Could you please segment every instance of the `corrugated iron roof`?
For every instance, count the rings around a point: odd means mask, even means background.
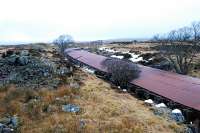
[[[147,90],[154,93],[172,100],[173,101],[189,107],[200,111],[200,79],[182,75],[157,69],[144,66],[140,65],[141,71],[140,76],[139,78],[132,81],[131,82],[131,83],[146,89]],[[105,67],[103,67],[101,63],[107,58],[103,56],[95,54],[82,50],[72,50],[67,54],[71,57],[75,59],[88,65],[103,71],[106,71]]]

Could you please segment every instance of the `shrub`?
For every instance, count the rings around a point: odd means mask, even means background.
[[[129,81],[139,77],[140,70],[138,66],[138,65],[128,61],[117,59],[113,59],[109,58],[102,62],[102,65],[105,66],[108,72],[111,76],[111,81],[112,81],[117,85],[119,85],[123,87],[127,87],[127,85]]]

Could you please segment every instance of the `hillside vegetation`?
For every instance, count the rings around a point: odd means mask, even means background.
[[[4,84],[1,83],[0,94],[0,122],[9,128],[13,128],[15,132],[30,133],[134,133],[162,133],[184,132],[184,125],[179,125],[173,121],[163,117],[154,115],[151,107],[145,105],[143,101],[139,100],[127,93],[121,92],[106,82],[98,78],[94,75],[84,72],[78,68],[74,68],[71,64],[60,57],[53,46],[41,45],[23,47],[18,48],[17,51],[27,50],[31,53],[28,58],[36,57],[37,59],[46,58],[49,62],[57,64],[52,68],[56,71],[47,71],[51,78],[47,77],[46,78],[43,72],[38,79],[37,85],[42,77],[47,81],[51,80],[52,82],[47,82],[38,86],[31,87],[34,82],[34,77],[30,79],[28,74],[27,79],[22,79],[30,82],[15,82],[9,80],[10,83]],[[12,75],[12,71],[5,74],[1,77],[1,81],[7,81],[5,77]],[[23,65],[21,64],[16,66],[19,67],[28,68],[30,64]],[[63,74],[60,70],[68,70],[72,67],[74,69]],[[2,53],[8,48],[2,47]],[[38,53],[37,54],[33,54],[32,50]],[[22,72],[25,69],[17,69]],[[15,57],[19,58],[18,53]],[[36,46],[40,47],[36,50]],[[43,62],[41,59],[39,64]],[[43,67],[38,67],[43,70]],[[56,83],[53,82],[56,78]],[[44,48],[41,52],[42,46]],[[19,63],[17,60],[15,63]],[[37,73],[39,71],[33,71]],[[35,74],[37,78],[39,76]]]

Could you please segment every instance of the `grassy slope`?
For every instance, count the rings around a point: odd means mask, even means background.
[[[178,125],[172,121],[168,121],[165,119],[154,115],[150,108],[144,105],[143,101],[138,100],[129,94],[125,93],[120,93],[117,91],[112,89],[110,85],[102,80],[97,78],[93,75],[90,75],[78,70],[77,70],[73,77],[68,78],[66,85],[64,85],[55,90],[50,90],[46,88],[39,90],[30,90],[28,89],[24,90],[16,89],[14,86],[6,87],[0,91],[0,118],[4,117],[6,114],[15,115],[19,116],[22,122],[20,128],[22,133],[75,133],[79,132],[88,133],[130,133],[134,132],[139,133],[148,132],[157,133],[163,132],[167,133],[178,132],[182,130],[183,126]],[[73,103],[79,105],[82,111],[76,114],[70,113],[66,113],[61,110],[61,106],[68,103]],[[71,82],[77,82],[77,79],[82,82],[80,89],[74,89],[68,85]],[[35,100],[34,97],[39,97],[39,100]],[[48,106],[50,111],[46,111]],[[82,122],[84,126],[80,126]]]
[[[0,97],[1,107],[0,114],[2,115],[6,112],[13,114],[17,114],[22,120],[21,132],[28,133],[78,133],[76,132],[90,133],[141,133],[145,132],[150,133],[167,133],[180,132],[183,128],[183,126],[178,125],[172,121],[168,121],[165,119],[154,115],[150,108],[144,105],[143,101],[138,100],[129,94],[127,93],[120,93],[115,90],[113,90],[109,84],[99,79],[92,75],[88,75],[78,70],[74,76],[75,77],[82,77],[82,84],[80,89],[78,90],[72,88],[67,85],[61,87],[56,90],[49,90],[45,88],[39,91],[33,91],[28,92],[20,91],[20,95],[14,87],[13,87],[0,93]],[[79,105],[82,111],[76,114],[70,113],[66,113],[61,111],[61,105],[67,103],[73,103]],[[43,98],[38,101],[30,100],[25,103],[25,99],[27,99],[27,95],[30,96],[39,96]],[[51,107],[51,111],[45,113],[44,109],[47,105]],[[69,79],[70,83],[74,81],[73,77],[72,79]],[[81,127],[81,122],[85,124]],[[24,105],[27,107],[24,110]],[[5,104],[6,98],[7,100]]]
[[[127,93],[120,93],[112,89],[109,84],[93,76],[89,76],[85,81],[85,86],[81,89],[82,99],[76,102],[83,107],[84,107],[86,112],[81,117],[91,123],[92,127],[91,128],[95,133],[100,129],[106,132],[150,132],[154,133],[159,132],[174,132],[174,128],[176,131],[182,127],[177,125],[173,122],[170,122],[160,117],[155,116],[150,109],[144,105],[143,101],[138,100],[129,94]]]

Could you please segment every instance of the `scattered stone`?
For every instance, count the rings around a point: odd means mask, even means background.
[[[61,67],[61,68],[57,70],[57,74],[63,76],[67,74],[70,74],[71,73],[69,69],[65,67]]]
[[[56,97],[56,100],[60,100],[60,98],[58,97]]]
[[[173,112],[171,113],[177,113],[182,114],[181,110],[177,109],[175,109],[171,111]]]
[[[185,120],[185,119],[182,113],[179,109],[176,109],[172,110],[164,106],[162,105],[164,104],[160,104],[159,107],[156,107],[155,105],[154,109],[154,113],[155,115],[164,116],[168,117],[168,118],[173,120],[179,123],[183,123]]]
[[[8,125],[10,123],[11,119],[7,117],[3,117],[5,118],[0,118],[0,123],[6,125]]]
[[[28,56],[29,55],[29,51],[28,50],[25,50],[21,51],[20,55],[23,56]]]
[[[28,56],[20,56],[18,59],[19,64],[23,66],[28,64],[29,60],[28,61]]]
[[[166,108],[167,106],[163,103],[159,103],[161,104],[156,104],[155,107],[160,108]]]
[[[191,128],[187,127],[185,130],[186,133],[196,133],[194,132],[193,132]]]
[[[10,65],[15,65],[16,62],[18,57],[18,56],[14,54],[10,56],[8,58],[7,56],[7,61],[8,61]]]
[[[74,83],[71,82],[70,85],[71,88],[75,89],[79,89],[80,87],[81,86],[77,83],[76,82]]]
[[[179,109],[174,109],[173,111],[172,109],[171,115],[170,115],[172,119],[176,121],[177,122],[182,123],[186,120],[185,119],[182,113]]]
[[[63,111],[66,112],[71,112],[76,113],[80,111],[80,107],[76,105],[72,104],[66,104],[68,105],[63,105],[62,108]]]
[[[153,105],[154,103],[152,99],[149,99],[144,101],[145,103],[145,104],[149,105]]]
[[[73,68],[71,64],[67,61],[63,61],[58,55],[58,57],[50,58],[46,57],[46,55],[45,51],[41,52],[39,47],[34,49],[34,45],[31,49],[27,50],[15,49],[9,50],[6,52],[4,52],[4,56],[0,59],[0,85],[5,84],[13,84],[17,86],[15,87],[25,88],[38,89],[36,88],[46,87],[50,89],[54,89],[58,87],[59,84],[60,86],[61,81],[67,79],[60,76],[67,76],[73,72]]]
[[[15,128],[16,130],[19,126],[19,118],[16,116],[12,116],[14,117],[5,117],[0,119],[0,133],[10,133],[14,131]]]
[[[83,71],[93,74],[95,73],[95,70],[91,69],[87,67],[85,67],[84,66]]]
[[[14,132],[14,129],[8,128],[5,127],[5,129],[4,127],[2,133],[10,133]]]
[[[163,107],[160,108],[154,107],[154,114],[157,115],[161,116],[165,116],[169,117],[170,112],[171,114],[171,109],[167,108],[163,108]]]
[[[0,133],[11,133],[15,130],[11,128],[10,128],[7,126],[1,123],[0,124]]]
[[[11,116],[11,122],[10,120],[12,127],[17,128],[19,125],[19,118],[17,116],[13,116],[12,118]]]
[[[125,89],[121,90],[124,92],[127,92],[127,90]]]
[[[82,128],[86,125],[85,121],[81,119],[80,122],[80,128]]]

